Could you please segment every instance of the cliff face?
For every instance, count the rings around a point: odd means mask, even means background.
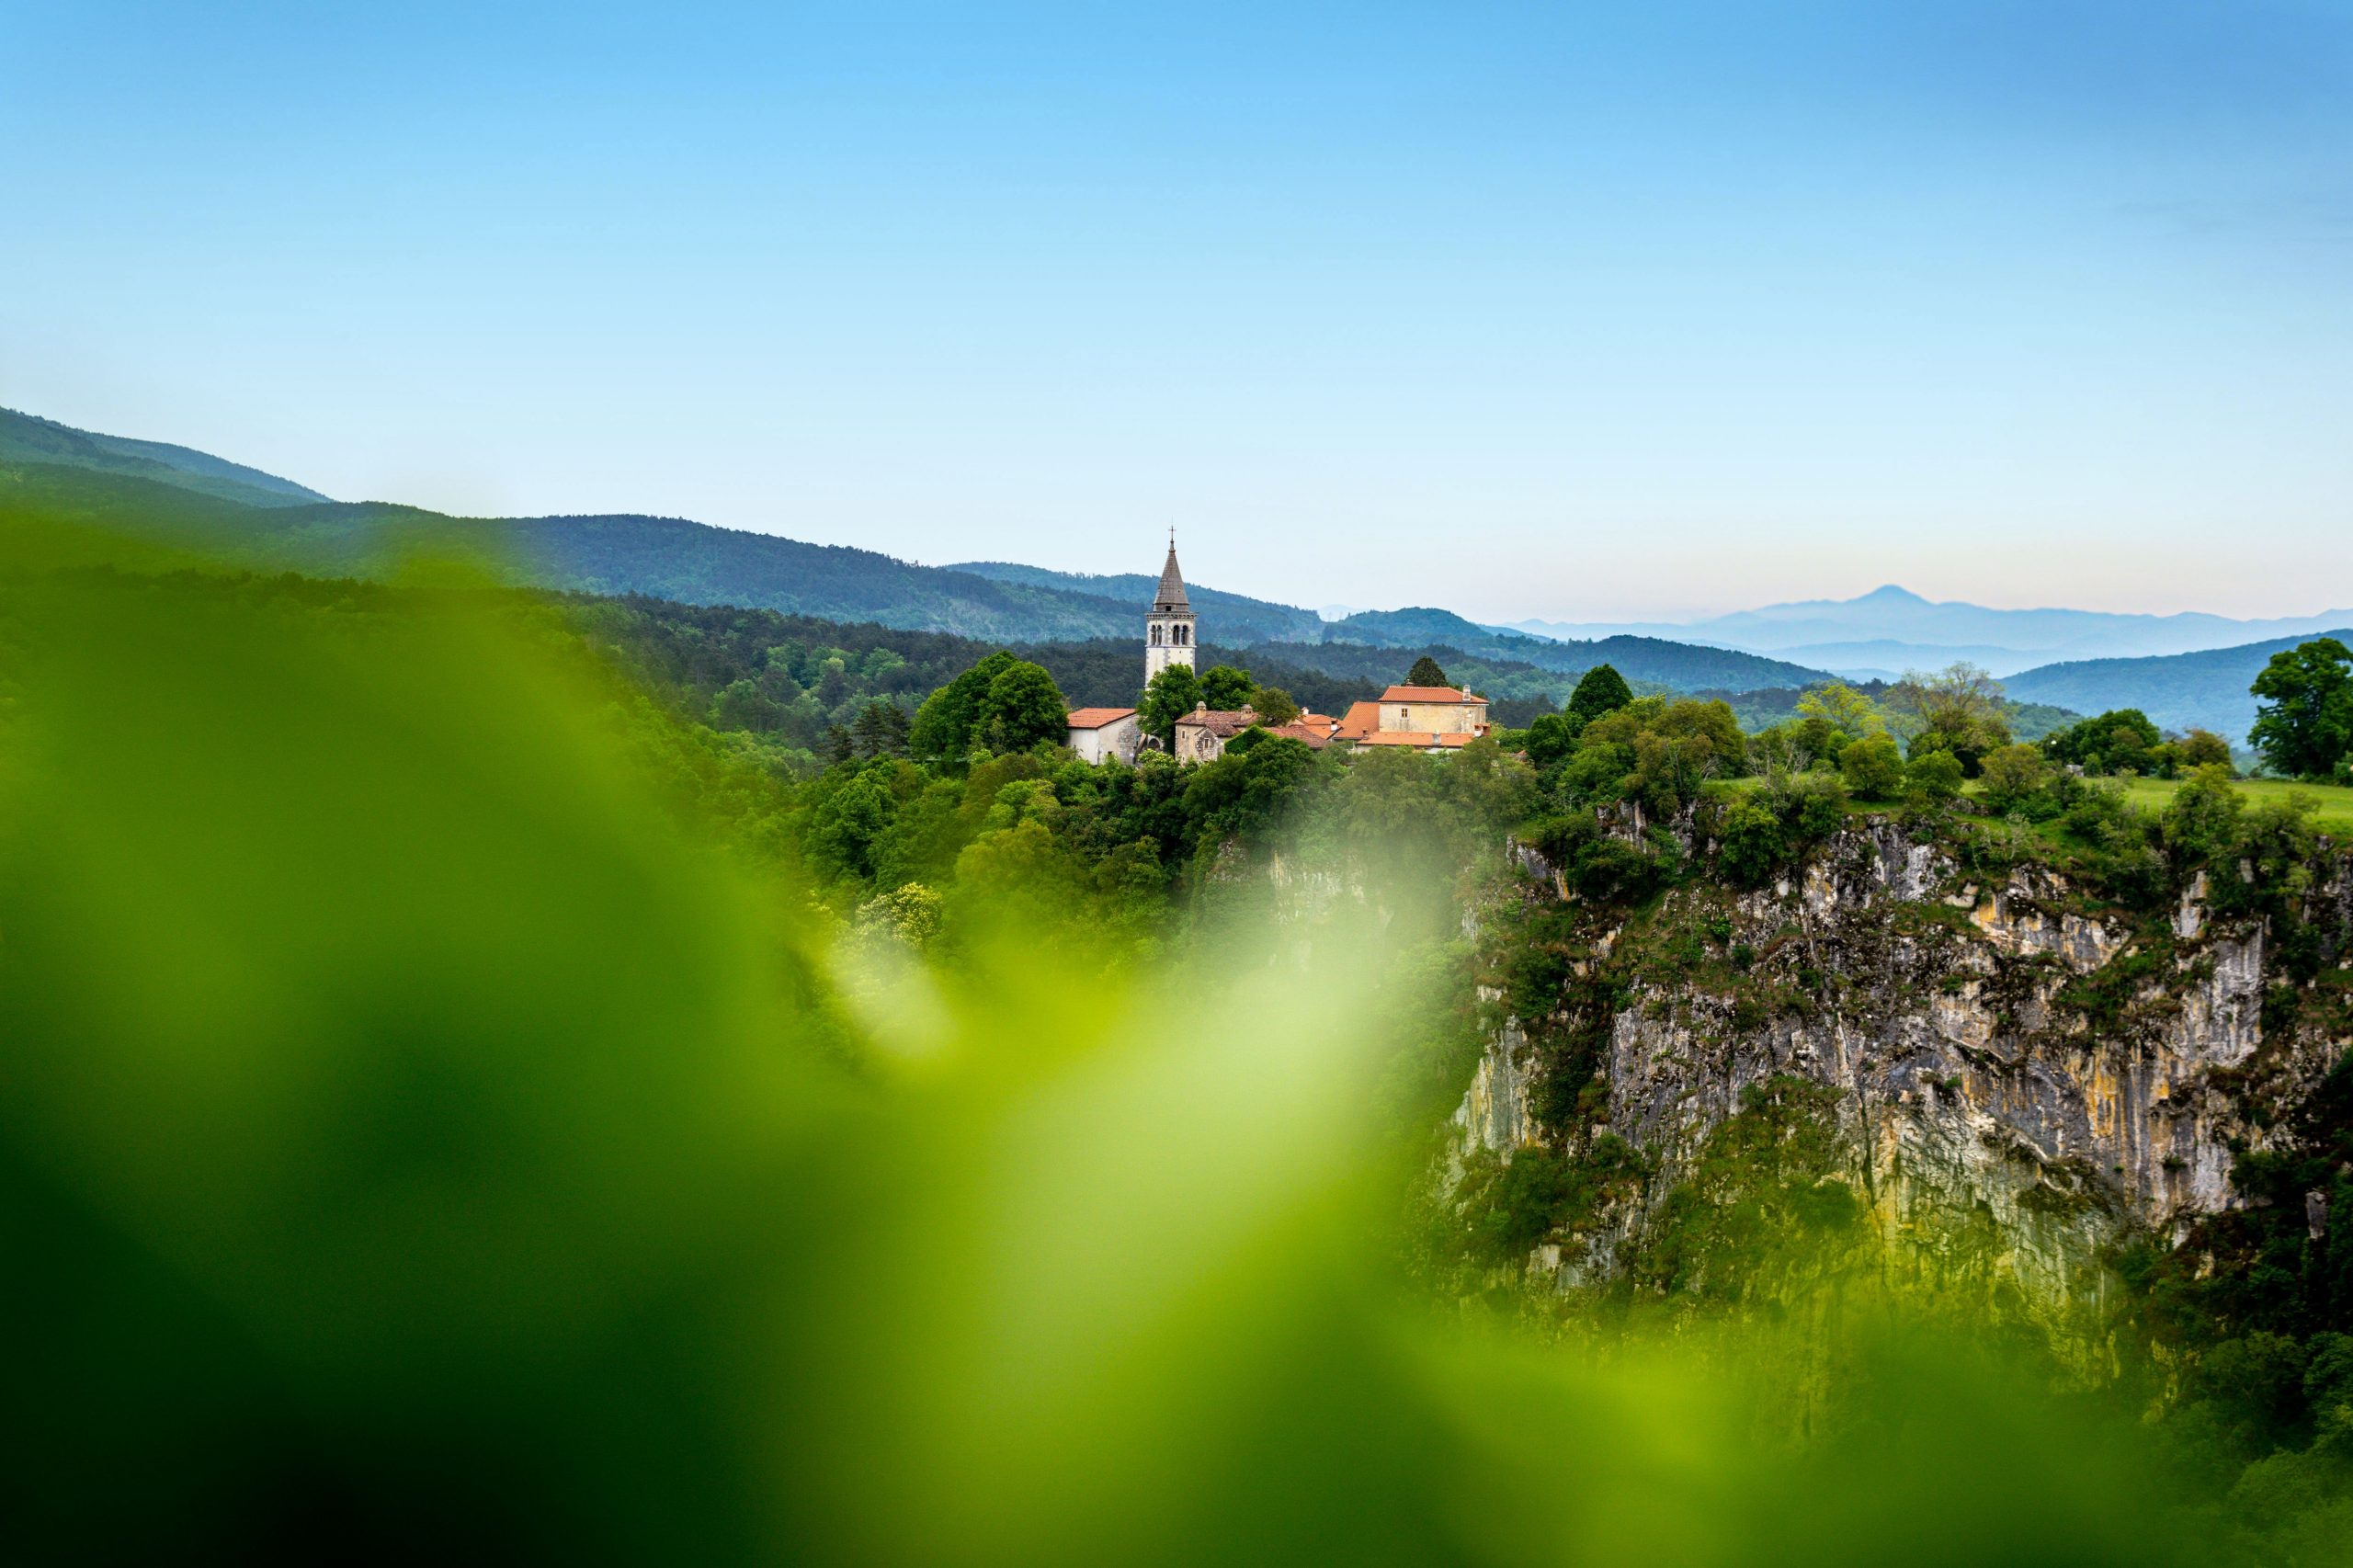
[[[1995,881],[1969,877],[1948,853],[1885,824],[1843,832],[1779,883],[1750,893],[1688,881],[1643,915],[1585,932],[1568,964],[1580,976],[1616,958],[1604,1044],[1590,1053],[1594,1085],[1578,1103],[1602,1118],[1548,1129],[1537,1123],[1544,1053],[1530,1040],[1558,1020],[1508,1020],[1494,1033],[1453,1124],[1453,1170],[1483,1151],[1502,1154],[1541,1143],[1576,1151],[1610,1133],[1638,1150],[1648,1171],[1636,1192],[1572,1218],[1533,1251],[1528,1265],[1564,1287],[1605,1280],[1659,1224],[1667,1195],[1692,1176],[1711,1136],[1742,1108],[1744,1092],[1787,1074],[1834,1091],[1836,1145],[1867,1220],[1931,1277],[1958,1270],[2018,1285],[2030,1301],[2062,1302],[2097,1286],[2100,1249],[2141,1227],[2172,1233],[2235,1201],[2229,1179],[2234,1146],[2263,1148],[2270,1128],[2352,1041],[2298,1026],[2265,1035],[2265,998],[2277,984],[2261,919],[2214,917],[2202,876],[2165,920],[2100,907],[2048,869],[2024,865]],[[2340,858],[2322,869],[2305,914],[2337,963],[2353,917],[2353,876]],[[1529,899],[1550,903],[1562,896],[1549,867],[1521,849]]]

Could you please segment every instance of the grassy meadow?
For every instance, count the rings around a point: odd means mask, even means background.
[[[2314,800],[2319,806],[2312,821],[2323,831],[2340,836],[2353,833],[2353,788],[2293,783],[2274,779],[2245,779],[2235,786],[2253,806],[2300,795]],[[2178,780],[2135,778],[2124,780],[2130,800],[2142,810],[2163,810],[2182,786]]]

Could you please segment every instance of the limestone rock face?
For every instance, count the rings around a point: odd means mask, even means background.
[[[1453,1143],[1458,1154],[1482,1151],[1506,1154],[1536,1140],[1536,1129],[1529,1109],[1529,1093],[1532,1080],[1525,1033],[1518,1019],[1506,1019],[1496,1032],[1476,1067],[1472,1085],[1453,1116]]]
[[[1839,1090],[1839,1131],[1857,1192],[1890,1237],[1929,1235],[1941,1215],[1990,1225],[2016,1282],[2048,1296],[2083,1288],[2101,1245],[2137,1227],[2170,1230],[2237,1201],[2228,1183],[2233,1142],[2261,1148],[2268,1134],[2254,1101],[2290,1102],[2351,1041],[2265,1040],[2266,934],[2259,921],[2214,919],[2200,879],[2169,916],[2140,924],[2090,902],[2045,868],[2024,867],[1995,885],[1978,886],[1939,850],[1881,824],[1842,833],[1781,883],[1733,900],[1723,948],[1755,955],[1739,985],[1720,989],[1634,968],[1630,1001],[1608,1023],[1608,1128],[1654,1162],[1643,1199],[1581,1249],[1592,1262],[1563,1276],[1581,1279],[1645,1226],[1748,1085],[1796,1074]],[[1536,1065],[1527,1032],[1513,1021],[1495,1034],[1454,1123],[1458,1146],[1505,1152],[1548,1135],[1574,1147],[1594,1130],[1536,1128],[1528,1110]],[[2341,864],[2313,897],[2344,942],[2353,883]],[[1654,920],[1672,925],[1689,888],[1673,892]]]

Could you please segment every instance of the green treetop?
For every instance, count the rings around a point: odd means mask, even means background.
[[[910,732],[910,751],[919,758],[961,764],[971,752],[975,712],[995,676],[1017,662],[1011,653],[1002,651],[991,653],[929,696],[916,711]]]
[[[2249,689],[2262,701],[2248,739],[2272,769],[2286,776],[2302,778],[2326,777],[2353,753],[2353,652],[2335,638],[2319,638],[2274,654]]]
[[[1249,702],[1256,689],[1256,683],[1247,670],[1226,665],[1220,665],[1211,667],[1199,677],[1201,699],[1211,709],[1228,710],[1238,710]]]
[[[1040,742],[1061,743],[1067,733],[1067,704],[1051,675],[1040,665],[1017,660],[995,675],[975,709],[972,734],[996,753],[1023,752]]]
[[[2052,761],[2076,766],[2090,773],[2154,773],[2162,765],[2159,751],[2163,742],[2158,727],[2138,709],[2112,710],[2052,734],[2044,741],[2044,750]]]
[[[1595,719],[1623,708],[1632,700],[1631,689],[1622,676],[1608,664],[1602,664],[1586,670],[1573,692],[1568,708],[1571,730],[1576,730]]]
[[[1843,682],[1831,680],[1807,690],[1795,705],[1798,713],[1808,718],[1821,718],[1829,727],[1852,740],[1886,730],[1885,716],[1872,699]]]
[[[1156,736],[1165,744],[1173,744],[1173,729],[1176,721],[1204,700],[1200,680],[1189,666],[1171,664],[1154,676],[1139,708],[1139,725],[1147,733]]]
[[[977,744],[1000,752],[1026,750],[1040,741],[1060,741],[1066,733],[1066,706],[1051,675],[1040,666],[1000,651],[991,653],[927,698],[915,716],[907,738],[907,749],[916,757],[956,765],[963,762]]]

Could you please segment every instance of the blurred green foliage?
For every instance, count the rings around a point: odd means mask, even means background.
[[[1862,1288],[1787,1322],[1692,1320],[1670,1335],[1552,1323],[1541,1334],[1424,1295],[1396,1263],[1404,1209],[1486,1019],[1462,964],[1464,872],[1546,789],[1492,744],[1446,760],[1381,752],[1347,767],[1277,739],[1207,768],[1082,769],[1030,749],[983,756],[953,777],[892,756],[851,758],[804,786],[646,694],[553,611],[534,616],[453,574],[392,591],[34,568],[0,562],[0,1312],[14,1350],[0,1414],[14,1438],[0,1506],[17,1561],[455,1560],[927,1564],[2203,1562],[2331,1549],[2325,1460],[2264,1471],[2228,1512],[2186,1512],[2137,1426],[1979,1344],[1904,1332],[1900,1297]],[[1817,1108],[1777,1081],[1713,1142],[1676,1233],[1756,1258],[1856,1227],[1813,1158]],[[2336,1346],[2253,1343],[2211,1363],[2219,1408],[2278,1419],[2291,1372],[2317,1434],[2344,1382]],[[1510,1162],[1502,1221],[1465,1267],[1610,1196],[1633,1152],[1615,1165]],[[1705,715],[1664,739],[1720,744]]]

